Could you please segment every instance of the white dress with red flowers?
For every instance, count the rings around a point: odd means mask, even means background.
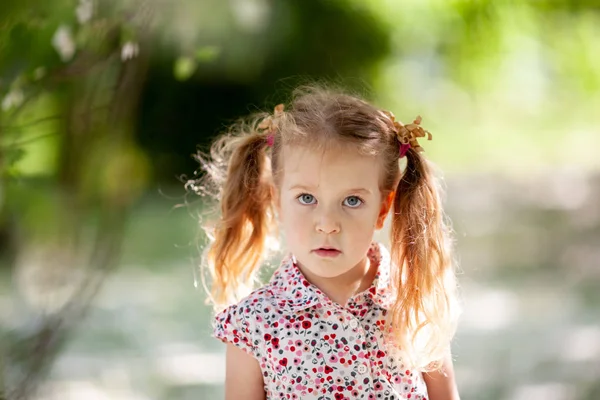
[[[421,372],[408,370],[403,364],[398,352],[384,342],[382,329],[391,297],[389,282],[390,255],[383,245],[374,243],[368,253],[371,263],[378,264],[378,272],[370,289],[351,297],[345,307],[333,302],[315,286],[306,280],[291,257],[285,258],[268,284],[253,292],[239,303],[229,307],[217,314],[215,321],[214,336],[223,342],[232,343],[257,359],[263,374],[266,399],[370,399],[395,400],[406,399],[427,400],[427,391]]]

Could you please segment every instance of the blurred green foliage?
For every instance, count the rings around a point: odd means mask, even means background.
[[[587,167],[597,168],[597,158],[584,149],[583,142],[595,141],[596,110],[600,104],[599,8],[595,1],[411,1],[407,2],[320,0],[270,2],[266,0],[220,2],[215,0],[162,2],[156,1],[90,1],[93,16],[83,24],[78,19],[85,1],[42,2],[8,0],[2,4],[0,42],[0,96],[15,92],[25,100],[42,91],[56,99],[60,92],[47,85],[54,70],[65,65],[52,42],[61,25],[71,34],[77,52],[101,57],[118,47],[123,53],[129,44],[132,59],[141,53],[149,59],[138,110],[132,122],[136,140],[149,156],[153,177],[172,182],[182,173],[190,173],[196,168],[190,156],[196,144],[204,146],[232,120],[257,108],[268,108],[287,97],[292,86],[310,79],[332,81],[354,89],[408,119],[415,113],[423,114],[430,130],[447,135],[433,142],[428,150],[445,167],[464,170],[472,167],[517,169],[505,156],[510,153],[526,168],[540,168],[555,162],[577,163]],[[139,46],[139,28],[143,30],[147,42]]]

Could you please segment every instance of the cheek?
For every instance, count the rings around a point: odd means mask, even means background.
[[[372,227],[376,224],[377,218],[380,210],[375,210],[371,208],[368,209],[361,210],[361,212],[354,215],[348,220],[350,224],[357,229],[364,229]]]
[[[369,212],[365,212],[348,219],[346,227],[346,232],[351,234],[354,239],[361,241],[371,241],[373,234],[376,229],[376,225],[378,213],[371,210],[367,211]]]
[[[289,205],[282,207],[282,215],[280,219],[286,236],[288,240],[292,240],[295,238],[300,238],[304,235],[306,235],[307,230],[310,226],[311,222],[308,216],[301,207],[296,207]]]

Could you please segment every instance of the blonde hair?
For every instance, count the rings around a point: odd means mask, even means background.
[[[205,260],[212,279],[211,299],[216,306],[226,305],[238,299],[240,289],[251,285],[264,258],[267,236],[275,231],[274,192],[279,184],[282,147],[297,144],[319,147],[335,144],[354,147],[364,154],[375,156],[382,160],[385,172],[380,183],[383,193],[394,193],[390,246],[393,268],[390,274],[397,297],[387,313],[386,334],[402,351],[407,365],[429,370],[438,368],[447,351],[455,330],[458,313],[454,264],[451,255],[451,244],[441,205],[440,192],[430,163],[414,148],[407,150],[405,171],[400,171],[397,126],[388,114],[353,95],[317,86],[304,86],[295,90],[291,103],[285,112],[259,113],[237,123],[213,144],[209,156],[197,155],[205,176],[193,186],[204,188],[217,188],[213,193],[220,201],[220,220],[209,232],[211,240]]]

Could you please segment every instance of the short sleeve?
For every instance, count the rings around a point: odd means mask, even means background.
[[[214,325],[213,336],[223,342],[232,344],[258,359],[259,358],[258,349],[252,338],[253,334],[253,330],[248,321],[246,313],[250,313],[249,309],[236,305],[232,305],[217,314],[214,320]]]

